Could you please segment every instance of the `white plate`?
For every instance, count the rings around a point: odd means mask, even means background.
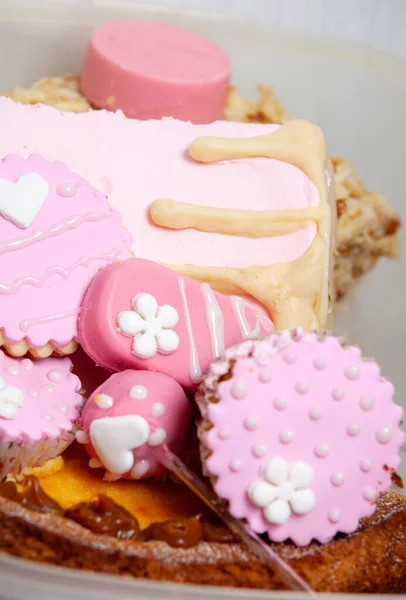
[[[100,2],[66,5],[60,0],[56,3],[28,2],[23,10],[18,0],[9,3],[3,0],[0,5],[0,53],[8,59],[0,61],[0,90],[31,83],[38,77],[78,71],[90,32],[95,25],[111,19],[129,16],[167,20],[201,32],[220,44],[231,56],[234,68],[233,82],[245,93],[254,94],[256,82],[273,85],[293,116],[305,117],[320,124],[325,132],[330,153],[351,158],[370,188],[388,195],[406,222],[406,110],[406,63],[360,44],[327,39],[312,39],[301,34],[267,30],[246,21],[182,12],[165,12],[153,6],[104,5]],[[357,343],[367,356],[375,356],[382,366],[382,372],[396,384],[398,401],[406,407],[406,260],[395,264],[383,260],[357,291],[353,298],[346,300],[337,318],[336,331],[345,334],[350,342]],[[220,590],[206,587],[170,585],[107,577],[45,567],[6,557],[0,561],[0,599],[42,599],[125,600],[129,598],[177,598],[181,599],[206,598],[213,600],[229,598],[289,598],[288,594]]]

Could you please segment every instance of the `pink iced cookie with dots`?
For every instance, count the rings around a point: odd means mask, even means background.
[[[263,335],[273,330],[273,324],[261,309],[249,305],[241,298],[223,295],[213,291],[207,283],[199,283],[155,263],[142,259],[131,259],[107,267],[94,278],[83,301],[79,324],[80,341],[84,349],[96,363],[111,371],[117,371],[129,368],[152,370],[174,377],[185,389],[193,390],[209,366],[212,360],[223,354],[226,348],[247,338]]]
[[[16,155],[8,155],[0,164],[0,343],[7,344],[13,353],[22,354],[31,349],[47,348],[48,355],[54,348],[63,349],[77,338],[77,318],[84,293],[96,271],[110,262],[130,257],[131,236],[121,225],[121,216],[109,206],[107,197],[92,187],[81,177],[73,173],[61,162],[49,162],[40,155],[31,155],[26,160]]]
[[[106,23],[97,28],[93,33],[81,74],[81,91],[96,107],[114,111],[121,109],[129,117],[145,120],[162,118],[167,116],[194,123],[208,123],[222,119],[229,86],[231,67],[229,58],[219,47],[202,36],[171,24],[153,21],[124,20]]]
[[[58,456],[74,439],[73,429],[78,418],[83,399],[79,392],[81,385],[79,379],[71,372],[72,364],[69,358],[49,358],[39,361],[33,361],[27,358],[19,359],[10,358],[0,350],[0,481],[9,473],[19,473],[24,467],[39,466],[49,459]]]
[[[119,479],[123,476],[127,478],[144,479],[161,473],[163,468],[156,456],[156,452],[162,444],[167,445],[171,451],[178,455],[183,451],[191,425],[191,409],[190,404],[182,388],[174,379],[160,373],[127,370],[113,375],[90,396],[83,411],[80,422],[82,430],[77,433],[77,441],[85,444],[91,457],[89,465],[94,468],[102,467],[107,470],[105,478],[109,480]]]
[[[399,450],[405,437],[399,426],[403,411],[393,400],[394,386],[381,377],[377,363],[363,360],[359,348],[343,347],[337,338],[329,337],[320,340],[316,334],[297,332],[272,335],[261,341],[249,341],[227,351],[225,360],[213,363],[196,396],[203,418],[201,432],[202,453],[207,473],[212,477],[216,494],[228,501],[230,513],[237,518],[245,519],[256,533],[267,533],[271,540],[278,542],[290,539],[297,545],[307,545],[313,538],[325,544],[338,532],[349,533],[356,530],[360,519],[374,514],[377,497],[391,487],[391,475],[400,465]]]

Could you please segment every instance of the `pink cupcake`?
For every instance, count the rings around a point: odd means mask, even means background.
[[[14,359],[7,356],[0,349],[0,482],[9,474],[18,474],[26,467],[40,466],[48,460],[57,456],[74,440],[75,426],[83,400],[79,392],[81,385],[79,379],[71,372],[72,364],[69,358],[49,358],[37,362],[27,358]]]

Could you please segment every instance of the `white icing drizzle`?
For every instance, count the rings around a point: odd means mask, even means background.
[[[245,311],[246,303],[243,298],[236,296],[231,296],[231,300],[235,315],[237,319],[241,332],[243,340],[254,338],[258,337],[260,332],[261,324],[261,320],[259,314],[256,315],[256,322],[254,328],[252,329],[246,317]]]
[[[190,357],[190,378],[193,383],[200,382],[202,374],[199,362],[193,331],[190,314],[187,302],[185,283],[184,278],[180,276],[178,280],[185,316],[186,327],[188,336]]]
[[[79,308],[71,310],[40,317],[29,319],[24,320],[19,323],[19,326],[22,331],[28,331],[31,327],[46,323],[58,321],[67,318],[77,316],[80,314],[80,309]]]
[[[0,282],[0,294],[4,294],[6,295],[18,292],[21,287],[28,284],[40,288],[49,277],[55,274],[59,274],[66,280],[77,267],[87,267],[92,262],[98,260],[103,260],[110,262],[116,259],[122,251],[120,248],[112,248],[110,251],[101,253],[93,256],[82,256],[68,269],[57,265],[49,268],[39,277],[27,276],[16,279],[13,283],[7,284]]]
[[[212,356],[213,360],[223,355],[225,351],[224,336],[224,316],[213,291],[208,283],[202,283],[200,286],[205,302],[206,312],[206,320],[208,327],[210,336],[212,351]]]
[[[99,221],[112,216],[113,212],[89,212],[84,214],[63,219],[57,222],[47,229],[37,230],[34,231],[27,236],[21,237],[6,241],[0,242],[0,255],[10,251],[18,250],[29,246],[42,240],[59,235],[69,230],[75,229],[85,222],[92,222]]]

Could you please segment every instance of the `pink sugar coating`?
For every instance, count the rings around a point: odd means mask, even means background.
[[[121,225],[121,216],[109,206],[106,196],[92,187],[81,177],[73,173],[61,162],[50,163],[39,155],[31,155],[25,160],[16,155],[8,155],[0,164],[0,178],[15,182],[24,173],[35,173],[41,175],[49,185],[48,195],[31,226],[22,229],[0,215],[0,326],[8,342],[14,343],[26,338],[31,347],[41,347],[49,341],[60,347],[77,338],[77,317],[84,292],[97,270],[113,260],[130,257],[131,236]],[[73,196],[62,196],[56,192],[61,183],[75,183],[77,188]],[[30,242],[26,241],[35,234],[38,236]],[[3,286],[12,291],[6,294]],[[83,220],[84,215],[96,215],[90,216]],[[22,279],[22,286],[17,282]]]
[[[18,409],[17,417],[13,419],[0,418],[0,435],[3,442],[9,442],[28,443],[50,438],[55,440],[63,431],[72,431],[72,426],[79,416],[79,411],[84,399],[77,393],[82,386],[77,376],[71,373],[72,364],[69,358],[49,358],[38,361],[31,361],[27,359],[12,359],[0,351],[0,375],[4,380],[7,386],[15,386],[23,392],[23,403]],[[61,376],[60,380],[51,384],[48,378],[49,371],[58,371]]]
[[[145,418],[149,423],[151,433],[159,429],[164,429],[166,434],[165,443],[175,454],[180,455],[186,443],[191,424],[191,406],[181,386],[173,379],[165,375],[156,372],[127,370],[113,375],[95,390],[86,403],[80,421],[82,429],[88,434],[92,422],[97,419],[131,415],[138,415]],[[147,478],[162,472],[163,468],[154,455],[154,449],[145,444],[133,451],[135,463],[146,459],[149,464],[149,468],[142,478]],[[113,405],[106,409],[100,408],[93,399],[100,394],[105,394],[113,398]],[[132,398],[129,391],[136,386],[143,386],[147,392],[146,398]],[[153,406],[159,403],[165,407],[163,414],[159,416],[153,416]],[[92,457],[98,457],[93,448],[88,444],[87,449]]]
[[[220,497],[228,500],[231,514],[238,518],[246,518],[253,530],[260,533],[267,532],[270,539],[280,542],[290,538],[296,545],[307,545],[313,538],[325,544],[338,532],[350,533],[357,528],[359,519],[371,515],[376,505],[364,497],[365,490],[370,488],[379,495],[391,487],[391,471],[397,469],[400,463],[399,450],[406,436],[398,426],[404,411],[393,400],[394,386],[381,377],[378,364],[363,360],[357,347],[343,348],[336,338],[328,337],[321,342],[313,332],[291,337],[284,334],[271,336],[265,341],[247,343],[243,352],[238,347],[228,350],[227,359],[237,358],[231,378],[218,384],[216,394],[220,401],[216,405],[203,399],[213,393],[214,383],[220,372],[228,372],[228,361],[220,361],[212,366],[205,383],[196,395],[199,405],[214,427],[203,436],[203,443],[212,453],[205,463],[208,473],[217,478],[213,488]],[[310,465],[315,473],[309,488],[315,493],[316,505],[309,513],[302,515],[293,514],[283,525],[270,524],[264,516],[263,509],[253,504],[247,493],[249,487],[261,477],[263,466],[276,455],[285,458],[290,464],[300,460]],[[235,380],[243,381],[248,394],[245,399],[236,401],[231,392]],[[392,427],[392,438],[386,443],[378,443],[376,435],[384,427]],[[373,396],[377,402],[371,410],[363,410],[359,399],[366,394]],[[251,414],[259,416],[259,426],[254,430],[247,430],[243,421]],[[345,370],[353,365],[359,368],[359,378],[354,380],[345,376]],[[285,397],[288,403],[283,411],[274,408],[274,397]],[[292,431],[292,440],[287,445],[278,438],[283,430]],[[305,381],[310,389],[305,393],[298,393],[295,388],[297,381]],[[258,376],[264,368],[271,370],[272,377],[266,384]],[[338,487],[330,480],[335,473],[343,474],[344,483]],[[315,405],[322,410],[322,416],[314,421],[309,413]],[[226,426],[232,434],[226,439],[219,438],[218,432]],[[342,389],[345,395],[340,401],[334,400],[333,389]],[[258,457],[252,450],[262,444],[266,448],[265,455]],[[357,435],[348,435],[347,428],[354,424],[360,427]],[[321,358],[327,362],[322,371],[314,366],[314,361]],[[372,459],[372,469],[362,471],[361,462]],[[328,518],[331,510],[340,511],[339,521]],[[285,360],[286,352],[295,353],[296,359],[294,363]],[[287,339],[288,348],[278,349],[283,336]],[[229,468],[240,461],[240,471]],[[321,457],[316,456],[316,446]]]

